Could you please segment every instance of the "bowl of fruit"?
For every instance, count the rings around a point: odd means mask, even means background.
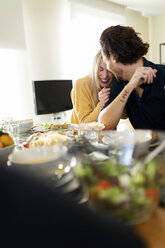
[[[1,130],[0,131],[0,164],[6,164],[6,163],[8,159],[9,154],[13,152],[12,151],[14,150],[15,144],[14,146],[14,141],[11,136],[7,133],[6,133]]]

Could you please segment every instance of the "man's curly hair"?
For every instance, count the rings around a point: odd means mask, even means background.
[[[103,54],[109,59],[112,53],[117,62],[120,62],[124,64],[131,64],[135,63],[138,59],[145,55],[148,51],[149,45],[148,43],[143,43],[142,39],[138,36],[140,34],[135,32],[135,30],[131,27],[127,26],[115,25],[117,26],[112,26],[104,30],[100,38],[100,43],[102,50]]]

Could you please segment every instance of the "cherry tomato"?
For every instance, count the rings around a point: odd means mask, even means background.
[[[29,143],[27,143],[25,144],[24,145],[25,148],[29,148]]]
[[[97,184],[97,186],[104,188],[108,188],[112,186],[112,183],[106,180],[100,180]]]
[[[156,203],[158,200],[158,194],[155,189],[149,188],[145,190],[147,191],[145,193],[147,197],[149,197],[153,198]]]

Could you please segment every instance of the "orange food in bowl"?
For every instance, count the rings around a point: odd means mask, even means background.
[[[2,147],[0,146],[1,148],[3,147],[9,146],[14,144],[14,142],[12,138],[7,134],[2,134],[0,137],[0,142],[2,145]]]
[[[0,148],[3,148],[3,145],[1,141],[0,142]]]
[[[30,164],[40,163],[45,162],[49,160],[48,158],[38,158],[30,160],[27,162]]]

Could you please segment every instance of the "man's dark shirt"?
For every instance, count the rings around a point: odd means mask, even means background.
[[[141,99],[134,90],[129,97],[126,106],[126,111],[129,119],[131,123],[135,129],[150,129],[165,130],[165,65],[155,64],[143,58],[144,66],[146,67],[150,67],[157,70],[156,77],[151,85],[146,83],[139,86],[144,90]],[[110,94],[110,100],[106,103],[105,107],[109,105],[118,95],[123,89],[128,82],[119,82],[115,79],[112,84]]]

